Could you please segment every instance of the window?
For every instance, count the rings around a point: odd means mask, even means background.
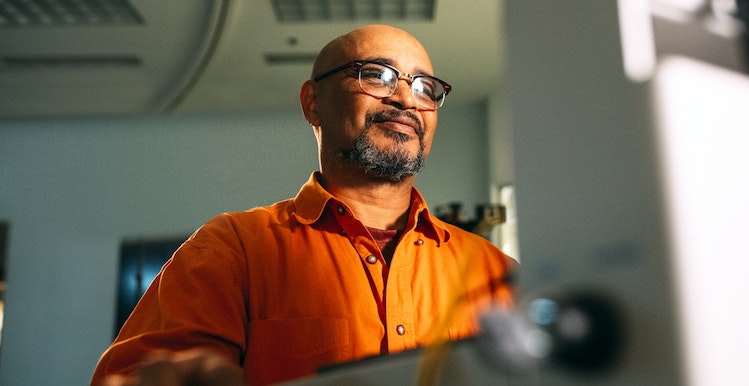
[[[164,264],[187,237],[164,240],[140,241],[131,241],[123,242],[120,249],[120,258],[115,327],[114,334],[117,334],[133,309],[161,269]]]

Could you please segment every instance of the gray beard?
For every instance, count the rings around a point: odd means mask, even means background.
[[[369,139],[368,134],[371,129],[368,128],[360,133],[351,149],[342,151],[343,158],[354,163],[369,173],[375,176],[391,182],[400,182],[407,178],[418,174],[422,169],[424,165],[424,147],[423,136],[419,134],[419,151],[414,157],[410,157],[406,151],[397,147],[390,149],[380,149]],[[390,137],[394,139],[399,143],[403,143],[409,141],[409,136],[402,133],[392,132],[387,132]]]

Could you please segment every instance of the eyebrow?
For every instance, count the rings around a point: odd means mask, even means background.
[[[369,61],[382,64],[386,64],[397,68],[395,65],[393,60],[387,58],[381,57],[374,57],[376,58],[371,58],[363,59],[361,60]],[[416,68],[415,70],[416,72],[409,75],[422,75],[431,76],[433,77],[434,75],[421,68]],[[400,69],[397,70],[401,71]]]

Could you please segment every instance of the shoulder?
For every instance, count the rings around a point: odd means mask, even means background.
[[[455,225],[442,220],[434,216],[430,215],[430,221],[437,227],[446,230],[449,234],[449,242],[453,242],[457,244],[464,245],[468,244],[480,246],[491,250],[495,250],[499,252],[499,249],[487,239],[475,233],[466,230]]]
[[[224,244],[231,246],[245,242],[254,237],[259,237],[272,228],[289,223],[293,209],[293,200],[284,200],[271,205],[255,207],[244,211],[234,212],[227,212],[216,215],[207,221],[189,238],[187,242],[197,247],[214,246],[218,244]]]
[[[517,262],[505,253],[489,240],[482,236],[436,218],[433,218],[435,225],[444,228],[449,234],[449,239],[447,244],[450,248],[463,252],[461,253],[470,252],[474,259],[483,260],[494,264],[498,264],[505,267],[509,270],[513,269]]]
[[[226,230],[244,227],[251,227],[259,225],[264,225],[270,222],[277,222],[287,220],[290,216],[293,210],[293,200],[284,200],[271,205],[254,207],[244,211],[230,212],[222,213],[213,217],[204,224],[202,228],[213,230],[217,230],[221,229]]]

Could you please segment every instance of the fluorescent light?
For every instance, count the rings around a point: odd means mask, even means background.
[[[650,0],[618,0],[620,35],[622,50],[624,71],[628,78],[636,82],[642,82],[651,78],[655,70],[656,60],[656,53],[650,5]]]

